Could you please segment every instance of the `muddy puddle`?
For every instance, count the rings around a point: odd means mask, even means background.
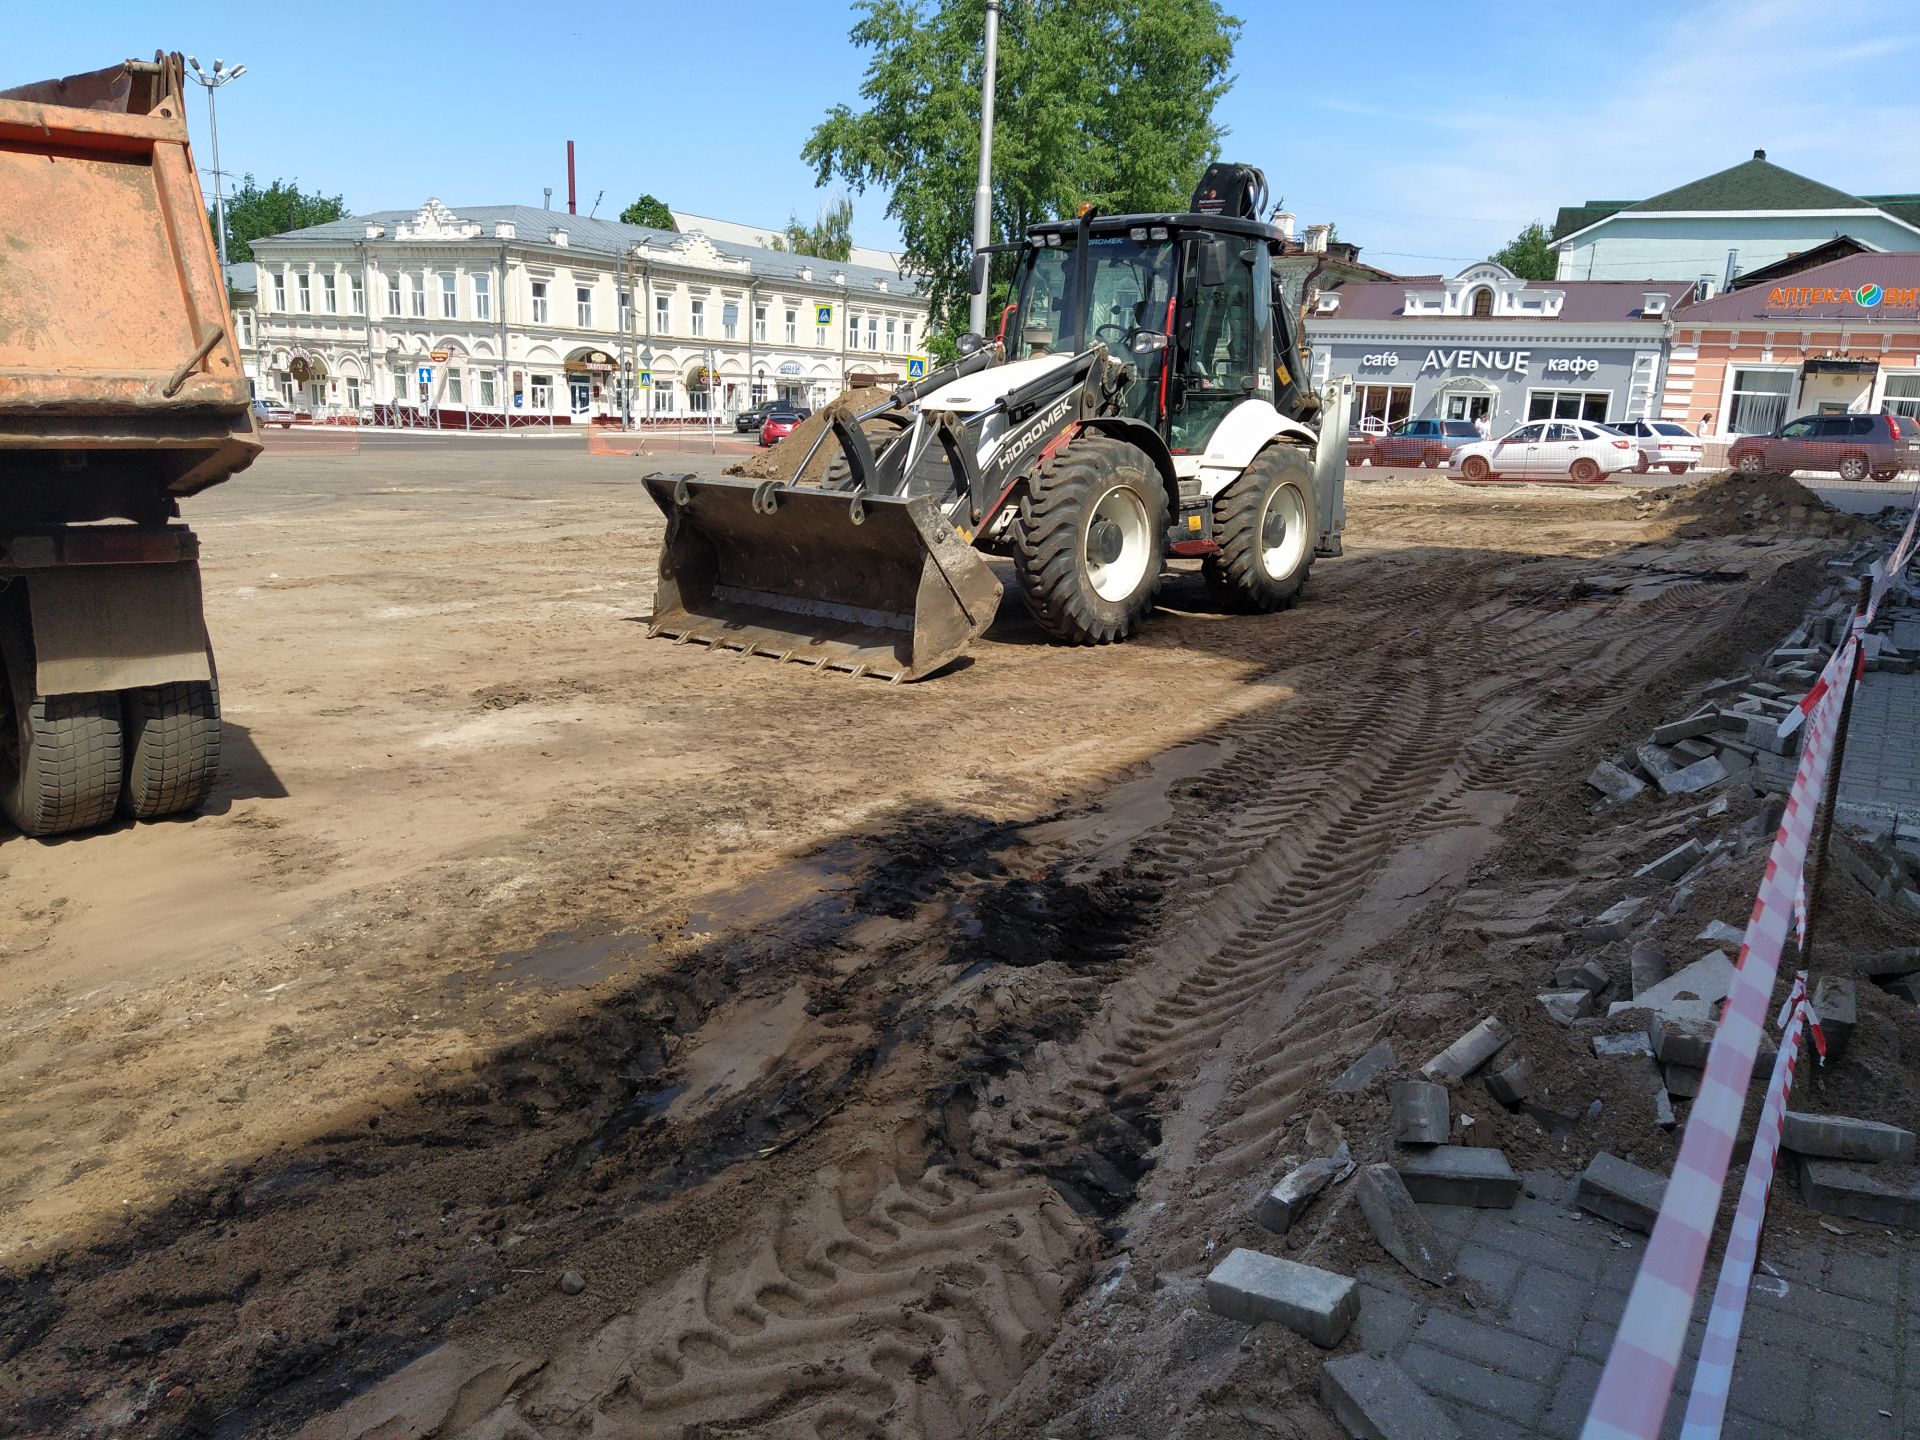
[[[1123,861],[1133,842],[1164,824],[1174,813],[1173,787],[1181,782],[1206,774],[1234,754],[1237,747],[1229,741],[1207,741],[1178,746],[1156,756],[1148,762],[1146,774],[1108,790],[1096,811],[1028,827],[1022,837],[1034,846],[1071,846],[1081,851],[1081,857],[1064,878],[1083,881]]]

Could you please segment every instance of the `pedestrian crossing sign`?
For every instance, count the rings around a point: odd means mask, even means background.
[[[651,370],[642,369],[637,372],[637,384],[638,388],[651,388]]]
[[[834,308],[831,303],[816,304],[816,327],[830,327],[833,322],[833,314]]]
[[[924,357],[918,356],[909,356],[906,362],[906,372],[909,380],[916,380],[924,378],[926,371],[926,361]]]

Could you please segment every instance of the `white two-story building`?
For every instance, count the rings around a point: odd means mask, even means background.
[[[898,272],[746,246],[696,232],[674,233],[524,206],[477,207],[458,212],[431,198],[421,209],[358,216],[254,241],[252,273],[230,266],[241,346],[257,392],[313,414],[451,427],[607,423],[728,414],[767,398],[818,406],[850,385],[901,378],[924,349],[927,306],[919,287]]]

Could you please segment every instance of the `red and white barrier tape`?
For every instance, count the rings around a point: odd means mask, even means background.
[[[1805,971],[1798,973],[1780,1019],[1784,1028],[1727,1245],[1692,1384],[1680,1440],[1718,1440],[1724,1419],[1736,1353],[1797,1059],[1802,1027],[1809,1015]]]
[[[1679,1156],[1584,1428],[1582,1440],[1657,1440],[1670,1398],[1783,948],[1795,926],[1794,913],[1821,796],[1825,790],[1842,703],[1855,671],[1849,663],[1811,708],[1801,758],[1743,942],[1729,994],[1711,1045],[1704,1077],[1686,1126]]]

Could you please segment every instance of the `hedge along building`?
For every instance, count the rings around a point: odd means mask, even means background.
[[[1767,434],[1788,418],[1813,413],[1884,411],[1920,420],[1920,252],[1893,254],[1860,254],[1785,276],[1776,284],[1755,284],[1678,309],[1661,413],[1710,435]]]
[[[1477,420],[1484,415],[1495,436],[1530,419],[1570,416],[1602,421],[1650,417],[1659,401],[1670,312],[1691,290],[1684,282],[1530,282],[1489,260],[1471,266],[1452,277],[1430,276],[1388,281],[1351,281],[1317,298],[1305,317],[1318,385],[1337,374],[1354,377],[1357,415],[1390,423],[1409,416]]]

